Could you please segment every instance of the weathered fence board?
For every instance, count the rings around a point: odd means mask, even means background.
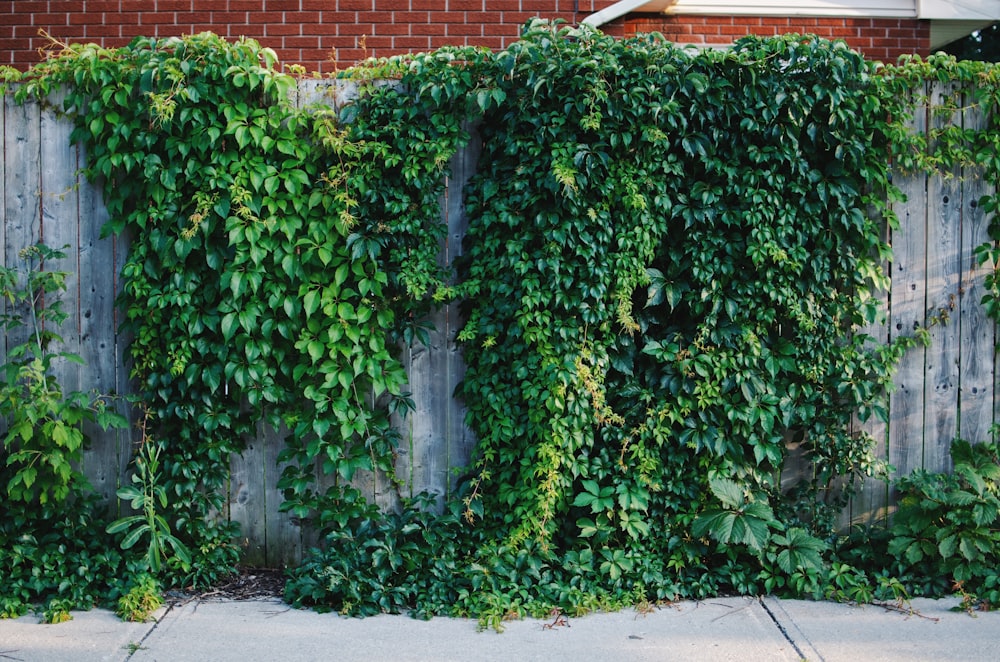
[[[40,170],[41,116],[39,104],[33,102],[18,106],[8,106],[5,115],[5,159],[8,163],[5,169],[4,206],[4,245],[3,258],[5,266],[18,267],[22,263],[18,254],[22,248],[35,244],[40,238],[41,226],[39,215],[40,205]],[[26,326],[7,333],[6,346],[8,350],[26,340],[28,331]]]
[[[890,273],[890,332],[893,338],[912,334],[926,323],[927,300],[925,274],[926,268],[928,200],[927,195],[927,176],[922,173],[896,173],[894,183],[906,197],[908,201],[894,205],[900,229],[892,234],[893,261]],[[896,372],[893,391],[889,395],[889,432],[887,460],[899,472],[904,474],[920,466],[924,439],[924,371],[927,351],[922,347],[917,347],[904,355]],[[927,107],[919,104],[914,110],[913,130],[923,133],[927,130]]]
[[[930,325],[932,345],[908,352],[899,367],[889,402],[889,421],[857,424],[876,439],[876,452],[902,475],[917,467],[939,470],[949,467],[948,448],[955,435],[982,442],[997,414],[1000,371],[996,370],[994,347],[997,331],[980,306],[984,269],[973,260],[972,249],[987,239],[985,219],[977,200],[996,186],[975,172],[955,172],[949,177],[896,174],[895,182],[908,198],[894,207],[902,226],[892,234],[891,288],[884,295],[886,321],[866,329],[873,337],[887,341]],[[65,389],[79,388],[128,394],[127,338],[120,334],[113,300],[120,287],[118,276],[127,255],[127,237],[98,238],[107,216],[98,188],[80,179],[78,171],[86,156],[69,142],[69,122],[36,103],[17,105],[7,96],[0,110],[0,146],[5,156],[0,166],[0,229],[4,243],[3,264],[15,265],[18,251],[42,239],[53,247],[69,244],[67,261],[50,266],[73,273],[63,301],[70,318],[63,330],[66,349],[84,357],[85,369],[69,363],[58,366]],[[467,465],[475,442],[464,422],[464,406],[452,395],[466,368],[455,339],[462,323],[457,305],[437,310],[429,345],[400,348],[416,410],[398,423],[401,436],[396,475],[404,482],[398,490],[383,477],[358,475],[353,484],[384,508],[398,507],[398,499],[425,491],[444,497],[454,490],[453,469]],[[296,562],[316,535],[280,508],[282,496],[277,487],[284,433],[262,425],[243,453],[232,456],[226,508],[216,515],[241,523],[241,542],[247,563],[277,566]],[[82,467],[100,494],[114,507],[113,493],[125,476],[139,433],[135,429],[105,433],[91,429],[95,443],[86,453]],[[477,140],[454,157],[440,211],[448,229],[440,257],[448,265],[461,254],[466,222],[461,192],[478,165]],[[883,482],[866,480],[844,519],[855,522],[885,521],[893,508],[893,496]],[[328,81],[303,82],[294,99],[300,105],[319,102],[338,107],[356,94],[351,84]],[[912,130],[924,132],[945,122],[962,122],[966,129],[980,124],[983,116],[968,109],[941,118],[923,106],[916,111]],[[9,346],[24,339],[24,332],[9,334],[0,345],[0,360]],[[953,91],[937,86],[929,91],[932,104]],[[931,324],[948,316],[948,324]]]
[[[984,293],[984,280],[989,268],[979,264],[974,253],[976,247],[989,242],[988,218],[979,206],[979,200],[992,190],[980,172],[962,172],[962,196],[961,200],[962,234],[960,253],[964,262],[959,285],[959,345],[961,354],[959,365],[959,436],[973,442],[988,441],[994,413],[995,381],[994,357],[996,342],[994,324],[986,315],[980,302]],[[965,98],[962,104],[962,128],[979,130],[985,127],[986,119],[980,109]]]

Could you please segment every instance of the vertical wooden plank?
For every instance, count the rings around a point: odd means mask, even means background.
[[[40,238],[40,181],[41,177],[39,165],[40,127],[40,105],[30,99],[23,104],[12,104],[8,106],[5,119],[5,158],[8,164],[4,174],[5,182],[5,208],[4,265],[21,270],[25,265],[18,255],[19,251],[38,242]],[[6,335],[6,350],[25,342],[30,331],[26,326],[11,330]],[[25,316],[24,321],[29,324],[26,306],[14,312]]]
[[[977,247],[990,241],[988,231],[988,220],[977,203],[991,185],[984,178],[983,167],[963,169],[961,180],[960,211],[962,227],[961,255],[965,265],[962,271],[959,292],[959,326],[961,358],[959,380],[960,415],[959,432],[961,437],[973,443],[988,441],[993,418],[995,325],[987,316],[980,302],[984,292],[984,279],[989,270],[988,265],[980,266],[974,252]],[[982,130],[987,125],[983,109],[975,103],[971,88],[966,91],[966,101],[963,105],[962,121],[964,130]]]
[[[100,238],[101,230],[108,218],[99,183],[92,184],[79,175],[80,240],[79,261],[81,293],[80,306],[80,354],[86,363],[88,378],[86,386],[111,399],[109,405],[132,421],[134,413],[125,398],[132,392],[119,383],[119,371],[124,371],[118,346],[115,301],[117,289],[116,249],[120,240],[114,237]],[[129,429],[105,431],[94,425],[87,427],[93,442],[84,459],[85,471],[96,492],[116,510],[115,493],[122,483],[132,456],[134,424]],[[81,166],[87,156],[80,147]]]
[[[129,467],[142,441],[141,427],[144,414],[140,407],[129,403],[126,398],[132,394],[140,392],[132,376],[133,363],[130,352],[132,337],[131,332],[121,330],[122,319],[121,314],[117,307],[113,307],[113,315],[115,370],[113,391],[118,397],[115,402],[116,408],[129,421],[129,427],[116,433],[116,446],[119,471],[118,483],[124,483]],[[126,229],[119,235],[112,238],[112,270],[114,286],[113,290],[116,298],[123,292],[124,283],[121,275],[128,258],[131,239],[131,230]],[[94,222],[101,221],[108,216],[102,200],[92,202],[99,209],[99,215],[95,217]],[[128,503],[117,502],[119,510],[128,508]]]
[[[444,489],[446,498],[451,496],[454,489],[453,470],[467,467],[470,462],[476,438],[466,423],[466,409],[463,402],[455,397],[456,388],[464,377],[466,366],[457,338],[465,322],[457,302],[446,307],[446,373],[449,379],[445,389],[447,397],[444,418],[447,457],[445,461],[446,469]],[[469,226],[463,190],[476,172],[481,151],[481,139],[475,126],[469,125],[470,140],[468,145],[457,153],[451,163],[452,176],[449,182],[447,205],[448,238],[446,248],[446,263],[450,266],[463,254],[464,239]]]
[[[62,337],[63,341],[60,346],[52,346],[52,350],[80,354],[80,277],[78,260],[79,246],[79,209],[76,185],[77,149],[69,140],[73,125],[64,118],[59,117],[55,109],[61,107],[66,93],[57,91],[48,98],[40,112],[40,159],[41,181],[40,199],[41,205],[40,235],[43,242],[51,248],[64,251],[66,258],[44,265],[45,270],[62,271],[66,274],[64,293],[47,297],[47,304],[58,298],[67,317],[61,326],[50,329]],[[82,390],[87,380],[80,365],[60,358],[53,361],[52,372],[65,393]]]
[[[911,336],[925,324],[927,285],[925,277],[927,261],[927,176],[922,172],[906,173],[896,170],[892,179],[907,200],[894,206],[900,229],[892,233],[893,262],[891,268],[890,307],[890,338]],[[893,478],[908,475],[913,469],[921,466],[924,429],[924,376],[926,350],[918,345],[903,356],[895,374],[889,400],[888,462],[895,468]],[[918,134],[926,134],[928,110],[922,92],[915,94],[911,130]]]
[[[922,467],[933,472],[950,469],[950,442],[958,436],[959,336],[957,313],[962,262],[961,223],[961,197],[960,172],[956,170],[948,176],[934,175],[928,183],[927,292],[928,325],[931,335],[931,345],[927,351],[925,398],[926,412],[925,417],[926,431]],[[931,107],[949,104],[957,89],[954,83],[934,83],[931,90]],[[931,128],[940,128],[960,121],[960,115],[932,112],[929,120]]]
[[[264,567],[268,565],[267,546],[267,527],[266,504],[267,498],[264,445],[272,440],[266,435],[263,424],[259,424],[256,437],[248,441],[242,453],[232,455],[230,459],[230,486],[228,504],[228,515],[230,520],[240,523],[240,539],[237,541],[241,549],[243,563],[249,566]]]
[[[430,319],[433,326],[429,333],[429,344],[406,348],[405,362],[409,377],[411,394],[416,408],[401,424],[404,442],[400,452],[400,473],[406,484],[405,493],[410,497],[425,491],[437,498],[439,505],[451,493],[452,468],[468,465],[472,446],[472,436],[464,421],[464,407],[454,398],[454,390],[466,370],[456,340],[462,323],[457,303],[435,309]],[[447,224],[447,233],[442,244],[439,258],[442,264],[450,267],[462,251],[462,244],[468,224],[463,201],[463,189],[475,170],[479,152],[479,138],[474,135],[469,145],[455,153],[450,164],[451,172],[442,201],[443,222]]]
[[[874,525],[883,524],[887,515],[888,497],[888,488],[884,479],[877,477],[862,477],[851,499],[849,506],[841,516],[838,528],[842,530],[856,524],[865,525]],[[877,460],[888,461],[888,423],[873,415],[866,421],[862,421],[856,415],[852,425],[854,433],[860,435],[868,435],[874,442],[873,455]],[[890,291],[872,293],[879,301],[879,318],[859,330],[859,334],[868,335],[872,339],[866,344],[866,348],[871,349],[886,345],[890,339],[888,314]],[[882,221],[882,239],[887,242],[891,241],[888,224]],[[885,261],[881,267],[887,274],[891,274],[892,265]]]
[[[7,178],[7,150],[6,146],[7,136],[7,115],[9,106],[13,103],[13,94],[9,92],[2,96],[2,103],[0,103],[0,152],[3,156],[0,160],[0,238],[4,241],[3,245],[7,246],[7,232],[6,227],[8,222],[6,176]],[[3,338],[0,342],[0,365],[5,365],[7,357],[6,334],[5,329],[0,329],[3,333]],[[6,314],[7,308],[6,298],[0,297],[0,314]],[[7,266],[5,251],[0,251],[0,266]]]
[[[279,463],[278,457],[284,447],[284,439],[288,432],[284,428],[277,430],[261,423],[261,432],[257,435],[263,454],[263,483],[265,540],[266,562],[268,567],[283,567],[296,564],[303,556],[302,524],[288,513],[279,510],[284,498],[277,485],[285,464]]]

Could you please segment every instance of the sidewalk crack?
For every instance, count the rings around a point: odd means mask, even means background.
[[[133,645],[129,645],[129,652],[122,662],[129,662],[135,654],[141,650],[144,650],[144,643],[155,631],[166,617],[174,608],[175,604],[168,604],[166,609],[160,617],[155,619],[153,626],[149,629],[139,641]]]

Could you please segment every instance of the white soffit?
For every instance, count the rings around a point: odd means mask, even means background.
[[[917,4],[918,10],[918,17],[924,19],[934,19],[964,21],[992,22],[1000,19],[1000,0],[918,0]]]

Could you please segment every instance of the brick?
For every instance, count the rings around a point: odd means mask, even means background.
[[[348,24],[341,24],[336,27],[338,27],[337,34],[340,36],[352,36],[371,35],[375,33],[375,27],[373,24],[353,23]]]
[[[191,0],[155,0],[155,12],[169,12],[190,11],[193,9]]]
[[[319,47],[319,38],[315,36],[292,36],[292,37],[283,37],[283,47],[300,49],[305,48],[310,48],[314,49]]]
[[[118,0],[88,0],[86,4],[86,13],[116,12],[114,13],[120,12],[120,4]]]
[[[484,11],[484,0],[446,0],[446,9],[449,11]]]
[[[365,46],[369,49],[392,48],[392,37],[381,36],[377,35],[370,35],[365,38]]]
[[[278,23],[274,23],[265,25],[265,34],[268,36],[297,36],[301,34],[302,27],[300,24]]]
[[[232,12],[243,11],[262,11],[264,7],[263,0],[229,0],[225,9]],[[209,5],[213,9],[217,8],[218,3],[205,0],[200,0]]]
[[[77,12],[68,15],[69,23],[71,25],[85,25],[100,24],[104,23],[105,19],[101,13]]]
[[[554,0],[522,0],[521,5],[521,10],[527,12],[539,12],[548,15],[554,14],[555,4]]]
[[[370,11],[374,10],[374,0],[338,0],[337,5],[337,10],[342,11]]]
[[[447,25],[447,35],[452,36],[481,36],[483,31],[482,26],[480,25],[455,23]]]
[[[468,24],[477,24],[481,26],[485,29],[491,26],[497,25],[502,22],[502,14],[499,12],[467,12],[465,16],[464,22]]]
[[[756,34],[753,28],[760,28],[763,26],[731,25],[721,25],[716,28],[719,35],[740,36],[744,36],[750,34]]]
[[[33,15],[40,13],[44,13],[48,11],[48,6],[46,2],[42,2],[30,0],[26,0],[23,2],[17,2],[12,13],[16,16],[26,20],[24,21],[29,23]]]
[[[446,34],[446,27],[444,24],[434,23],[426,23],[422,24],[414,24],[410,26],[410,34],[415,35],[442,36]]]
[[[360,22],[374,24],[383,24],[392,22],[392,12],[382,11],[374,11],[370,12],[358,12],[357,17],[357,21]]]
[[[426,36],[411,37],[408,36],[404,37],[396,37],[393,42],[394,47],[400,49],[404,49],[412,51],[425,51],[430,49],[430,38]]]
[[[148,34],[148,30],[137,22],[133,23],[130,22],[126,23],[124,22],[119,25],[121,38],[131,40],[131,38],[142,36],[153,36]]]
[[[411,9],[410,0],[376,0],[374,6],[375,11],[393,12],[398,11],[408,11]]]
[[[247,24],[248,15],[244,12],[220,12],[212,12],[211,21],[218,26],[241,25]]]
[[[175,24],[175,13],[158,13],[150,12],[148,13],[140,14],[139,18],[141,25],[171,25]]]
[[[392,22],[396,24],[403,24],[408,25],[429,23],[430,17],[429,12],[423,11],[394,11],[392,18]]]
[[[265,0],[263,6],[263,10],[269,12],[283,12],[298,11],[300,8],[299,0]]]
[[[520,0],[485,0],[483,3],[483,9],[487,11],[513,12],[521,10],[521,4]],[[587,13],[591,12],[588,10],[581,10]],[[583,4],[581,0],[581,5]]]
[[[15,25],[13,28],[13,35],[15,39],[27,40],[36,37],[38,33],[38,26],[26,25]]]
[[[181,37],[188,33],[183,27],[173,24],[160,24],[155,27],[155,31],[152,36],[159,38],[172,37]]]
[[[519,38],[520,34],[520,24],[484,23],[482,27],[484,36],[498,37],[508,37]]]
[[[338,2],[335,0],[301,0],[301,10],[306,11],[336,11]]]
[[[466,45],[473,46],[480,46],[492,49],[501,49],[503,43],[502,38],[495,36],[479,36],[477,37],[469,37],[466,41]]]
[[[505,24],[510,24],[523,25],[530,20],[539,16],[539,13],[525,12],[505,12],[503,15],[503,20]]]
[[[734,41],[731,36],[712,34],[706,34],[703,38],[703,43],[715,45],[729,44]]]
[[[322,16],[320,12],[312,11],[298,11],[300,12],[286,13],[286,22],[291,23],[293,22],[302,26],[314,25],[320,23]]]
[[[329,60],[331,53],[330,49],[318,48],[320,49],[302,49],[299,56],[302,61],[322,62]]]
[[[436,49],[447,46],[456,46],[464,44],[464,40],[460,38],[444,36],[431,36],[431,48]]]
[[[247,24],[252,25],[283,24],[284,22],[284,15],[280,12],[249,12],[247,16]]]
[[[82,10],[82,3],[78,0],[50,0],[47,4],[47,11],[51,13],[64,13],[78,12]]]
[[[377,27],[377,33],[380,35],[395,36],[410,36],[411,32],[410,25],[403,23],[389,23],[385,24],[379,24]]]
[[[121,29],[119,25],[101,24],[103,25],[92,25],[86,26],[85,33],[86,38],[91,39],[96,38],[100,38],[104,39],[109,38],[116,38],[121,36]]]
[[[317,23],[327,26],[326,32],[335,33],[338,27],[343,24],[356,23],[356,12],[337,12],[331,11],[329,12],[322,12]]]
[[[202,10],[200,11],[180,12],[176,14],[176,22],[179,24],[212,24],[212,19],[211,12]]]
[[[347,66],[360,61],[369,55],[367,51],[356,47],[345,47],[343,48],[337,48],[335,52],[337,62]]]
[[[843,27],[831,27],[827,33],[829,37],[836,38],[845,39],[856,36],[858,33],[857,29],[845,26]]]

